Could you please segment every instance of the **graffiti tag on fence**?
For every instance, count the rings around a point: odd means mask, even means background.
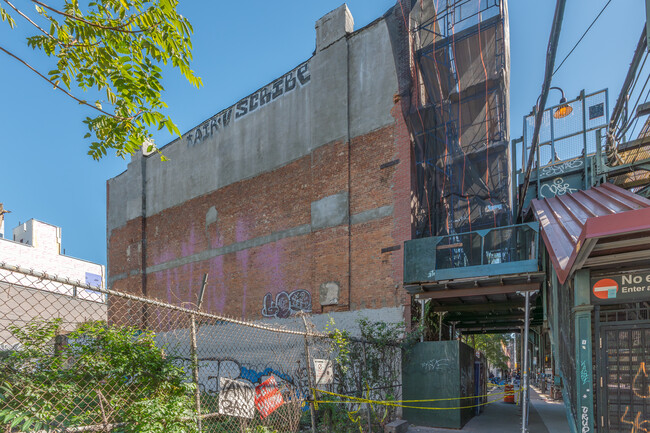
[[[642,399],[646,399],[650,398],[650,384],[648,384],[644,387],[641,385],[639,385],[639,382],[648,382],[648,375],[645,368],[645,362],[641,362],[638,370],[633,380],[632,389],[635,395],[636,396]],[[643,374],[643,376],[640,375]]]
[[[634,416],[629,406],[625,406],[625,411],[620,420],[622,424],[632,425],[631,433],[646,433],[650,432],[650,420],[644,419],[642,411],[638,411]],[[645,366],[645,362],[641,362],[637,372],[633,379],[631,388],[634,395],[639,398],[644,399],[650,399],[650,384],[648,384],[648,375]]]
[[[624,414],[621,419],[621,423],[633,426],[630,433],[646,433],[650,431],[650,421],[641,418],[643,412],[638,411],[634,419],[627,419],[629,410],[629,406],[626,406]]]
[[[246,418],[253,418],[255,409],[254,403],[255,393],[252,386],[244,382],[224,378],[220,378],[220,385],[221,391],[219,395],[218,408],[219,414]]]
[[[588,409],[586,406],[582,406],[581,425],[582,427],[581,432],[583,433],[587,433],[590,431],[589,422],[589,418]]]

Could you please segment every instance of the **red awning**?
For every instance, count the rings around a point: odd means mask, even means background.
[[[564,283],[573,271],[584,266],[596,266],[625,261],[633,261],[650,256],[650,200],[611,184],[606,183],[599,186],[565,195],[539,200],[532,200],[531,209],[540,225],[541,234],[560,283]]]

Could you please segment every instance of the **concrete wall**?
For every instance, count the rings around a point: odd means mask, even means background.
[[[203,273],[209,274],[204,307],[210,311],[251,319],[288,317],[300,309],[316,313],[351,310],[393,308],[401,312],[404,299],[400,287],[402,272],[401,243],[410,237],[410,140],[394,96],[399,91],[388,29],[383,18],[352,34],[352,17],[343,6],[317,21],[317,49],[312,58],[206,121],[161,149],[171,161],[162,163],[157,156],[135,155],[125,172],[107,182],[109,285],[115,289],[153,296],[172,303],[194,303]]]
[[[141,184],[143,167],[146,173],[146,216],[151,215],[195,197],[245,179],[273,170],[310,153],[316,148],[333,141],[363,134],[394,122],[391,112],[393,105],[393,95],[397,93],[397,79],[385,22],[381,20],[358,32],[351,35],[342,34],[340,38],[291,71],[198,125],[179,139],[163,147],[162,151],[171,161],[164,163],[155,155],[145,158],[144,167],[141,154],[134,154],[126,172],[108,181],[108,233],[142,214]],[[263,95],[271,95],[270,100],[262,105]],[[248,110],[252,104],[256,107],[253,111]]]
[[[18,347],[19,342],[12,334],[9,328],[10,324],[21,328],[34,320],[49,320],[57,318],[62,319],[61,331],[66,332],[73,331],[80,324],[87,321],[107,320],[107,304],[103,301],[84,299],[80,296],[74,297],[70,295],[65,295],[48,290],[29,287],[4,282],[4,280],[13,278],[2,275],[0,279],[0,351]]]

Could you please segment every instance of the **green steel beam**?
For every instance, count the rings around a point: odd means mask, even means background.
[[[524,307],[523,298],[506,302],[493,302],[482,304],[461,304],[439,305],[433,306],[433,312],[446,312],[450,313],[461,312],[476,312],[499,311],[505,311],[522,308]]]
[[[499,322],[486,322],[472,323],[468,322],[460,323],[456,324],[456,329],[465,329],[487,327],[492,327],[497,328],[504,327],[514,327],[523,326],[523,322],[524,322],[523,318],[520,320],[507,321]]]
[[[576,394],[576,401],[578,409],[578,429],[583,433],[593,433],[595,416],[593,402],[593,375],[591,337],[591,312],[593,307],[590,303],[590,269],[583,269],[577,271],[574,277],[574,312],[576,343],[575,350]]]
[[[524,316],[522,312],[522,314],[507,314],[489,315],[467,314],[448,314],[444,319],[448,321],[469,322],[491,322],[504,321],[519,320],[523,320]]]

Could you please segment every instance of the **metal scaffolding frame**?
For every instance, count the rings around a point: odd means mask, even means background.
[[[415,83],[409,122],[415,141],[416,211],[416,237],[458,233],[510,224],[510,199],[508,144],[509,137],[508,106],[508,90],[509,48],[507,28],[507,9],[503,0],[446,0],[436,11],[433,5],[424,5],[411,11],[414,58],[413,62]]]

